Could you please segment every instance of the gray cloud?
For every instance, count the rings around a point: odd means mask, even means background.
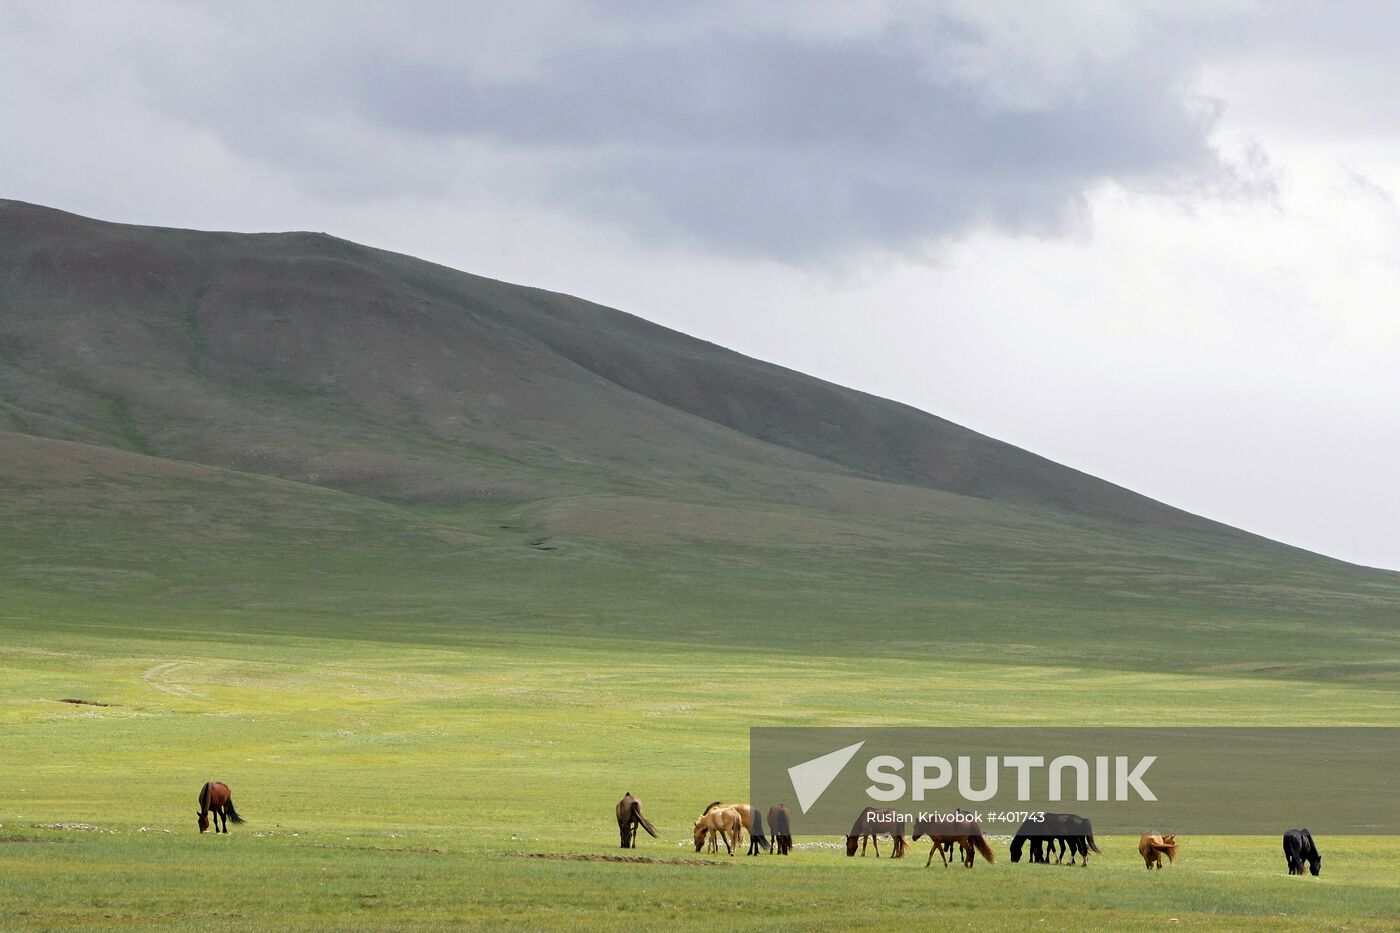
[[[747,22],[741,8],[685,17],[619,16],[620,7],[562,6],[524,32],[490,4],[463,18],[458,7],[439,10],[444,22],[417,20],[412,30],[361,12],[329,31],[314,17],[282,22],[269,7],[215,15],[137,67],[143,84],[159,108],[215,132],[234,150],[293,173],[310,189],[339,197],[434,196],[466,185],[489,189],[625,229],[635,235],[728,254],[801,261],[868,247],[902,249],[987,224],[1019,232],[1052,233],[1073,221],[1083,192],[1107,177],[1129,184],[1214,185],[1228,172],[1207,143],[1214,113],[1185,99],[1180,84],[1192,65],[1185,34],[1145,20],[1109,44],[1068,34],[1084,24],[1046,20],[1051,35],[1011,42],[968,14],[875,12],[861,28],[845,34],[789,27],[772,14]],[[521,42],[517,68],[491,48],[495,32]],[[421,40],[439,28],[470,31],[464,46]]]

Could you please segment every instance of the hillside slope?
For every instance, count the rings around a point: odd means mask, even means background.
[[[3,200],[0,215],[0,414],[18,431],[269,473],[403,501],[448,501],[606,490],[724,492],[780,499],[814,494],[802,473],[845,475],[1121,519],[1205,529],[1210,523],[928,414],[761,362],[577,298],[500,283],[316,234],[237,235],[136,227],[98,222],[22,203]]]
[[[574,298],[492,281],[320,235],[201,233],[106,224],[16,202],[0,202],[0,556],[0,622],[49,629],[118,620],[197,639],[206,627],[286,632],[382,631],[385,638],[436,642],[500,634],[818,647],[824,653],[1138,670],[1216,671],[1370,683],[1400,669],[1400,575],[1350,566],[1200,519],[910,408],[774,367]]]

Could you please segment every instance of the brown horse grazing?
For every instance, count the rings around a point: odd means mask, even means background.
[[[734,807],[710,808],[696,822],[694,826],[695,851],[700,852],[708,835],[710,843],[710,851],[717,853],[717,839],[723,839],[729,855],[733,856],[739,844],[742,831],[742,817]]]
[[[754,822],[755,812],[748,803],[726,803],[715,801],[706,806],[702,816],[716,809],[734,809],[740,816],[743,829],[752,832]],[[736,844],[742,841],[742,835],[736,839]]]
[[[898,859],[904,857],[907,847],[905,823],[898,811],[887,808],[866,807],[857,817],[850,833],[846,837],[847,857],[854,856],[858,847],[864,858],[867,842],[873,842],[877,859],[879,858],[878,841],[879,835],[890,835],[893,840],[893,849],[892,858]]]
[[[1145,866],[1149,871],[1155,867],[1159,871],[1162,867],[1162,854],[1166,855],[1169,861],[1173,863],[1178,849],[1178,845],[1175,839],[1175,835],[1166,835],[1145,833],[1140,836],[1139,851],[1145,862]]]
[[[658,835],[654,827],[642,812],[641,802],[628,791],[616,806],[616,817],[619,829],[622,848],[636,848],[636,839],[638,826],[643,827],[654,839]]]
[[[791,817],[790,810],[783,804],[779,803],[770,808],[768,812],[768,819],[769,829],[773,836],[777,854],[782,855],[790,854],[793,841],[791,831]]]
[[[983,837],[980,826],[975,820],[918,820],[913,837],[914,842],[922,836],[928,836],[932,845],[925,867],[930,867],[932,856],[936,850],[947,868],[949,864],[947,856],[955,843],[960,847],[963,865],[970,869],[973,865],[976,853],[980,852],[988,863],[995,863],[994,853]]]
[[[199,795],[200,810],[197,815],[200,834],[206,832],[210,824],[209,815],[212,811],[215,834],[220,833],[219,822],[223,821],[223,833],[228,833],[227,824],[230,817],[236,825],[245,822],[235,809],[228,786],[222,782],[208,782],[203,785]]]

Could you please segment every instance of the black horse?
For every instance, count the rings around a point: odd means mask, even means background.
[[[752,806],[751,809],[750,846],[747,854],[751,856],[757,855],[762,851],[772,852],[772,843],[766,836],[760,809],[756,806]]]
[[[1027,819],[1018,830],[1011,843],[1011,859],[1013,863],[1019,862],[1026,842],[1030,842],[1030,863],[1049,863],[1052,854],[1057,864],[1061,862],[1067,848],[1071,857],[1070,864],[1075,864],[1077,858],[1086,867],[1089,851],[1100,853],[1095,841],[1090,820],[1074,814],[1045,813],[1042,820]],[[1058,843],[1059,851],[1055,851]]]
[[[786,805],[779,803],[770,808],[768,812],[769,828],[773,835],[773,841],[776,845],[776,852],[780,855],[789,855],[793,842],[791,826],[791,814]]]
[[[1288,830],[1283,835],[1283,850],[1286,857],[1290,875],[1302,875],[1304,862],[1308,863],[1310,872],[1314,877],[1320,874],[1322,858],[1316,847],[1310,832],[1306,828]]]

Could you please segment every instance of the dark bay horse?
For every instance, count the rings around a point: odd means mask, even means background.
[[[907,846],[905,822],[898,811],[887,808],[865,807],[857,817],[849,834],[845,837],[847,856],[854,856],[859,847],[862,857],[865,856],[867,843],[874,843],[876,857],[879,858],[878,839],[879,835],[890,835],[893,840],[893,851],[891,857],[896,859],[904,857]]]
[[[1304,863],[1308,863],[1310,872],[1314,877],[1320,874],[1322,858],[1316,847],[1309,831],[1305,828],[1288,830],[1283,835],[1283,850],[1286,857],[1290,875],[1302,875]]]
[[[210,824],[209,814],[213,813],[213,823],[216,834],[221,832],[219,824],[221,819],[223,823],[222,833],[228,833],[227,825],[230,818],[236,825],[245,822],[235,809],[228,786],[222,782],[208,782],[203,785],[199,795],[200,810],[198,814],[198,825],[201,833],[207,832]]]
[[[658,835],[654,827],[642,812],[641,802],[628,791],[616,806],[616,817],[619,829],[622,848],[636,848],[636,839],[638,826],[644,829],[654,838]]]

